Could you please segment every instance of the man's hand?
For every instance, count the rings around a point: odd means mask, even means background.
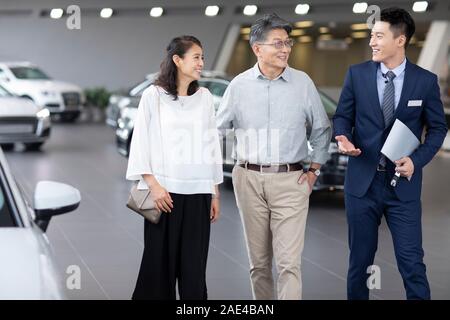
[[[298,184],[301,184],[305,182],[305,180],[307,181],[309,188],[309,193],[311,194],[313,187],[317,179],[317,176],[313,173],[309,171],[305,173],[302,173],[298,180]]]
[[[361,150],[359,148],[355,150],[355,146],[348,140],[346,136],[342,135],[340,135],[335,137],[336,140],[338,144],[339,152],[343,154],[356,157],[360,155],[361,154]]]
[[[414,166],[413,162],[410,157],[404,157],[396,161],[395,162],[396,166],[395,170],[401,174],[401,176],[409,178],[413,175],[414,171]]]

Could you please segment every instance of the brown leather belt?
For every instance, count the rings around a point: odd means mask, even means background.
[[[246,163],[240,163],[242,164],[237,164],[241,167],[245,168],[249,170],[257,171],[263,173],[278,173],[285,172],[298,171],[303,170],[303,165],[299,163],[289,164],[282,164],[266,165],[262,165]]]

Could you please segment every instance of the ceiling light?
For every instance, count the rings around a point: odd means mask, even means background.
[[[311,36],[302,36],[298,38],[298,41],[301,43],[308,43],[313,41],[311,40],[313,40]]]
[[[351,34],[353,38],[358,39],[366,38],[368,37],[368,33],[366,32],[360,31],[358,32],[354,32]]]
[[[252,16],[255,15],[258,9],[259,8],[255,5],[246,5],[243,10],[243,14],[248,16]]]
[[[320,27],[319,30],[320,33],[328,33],[329,32],[329,28],[327,27]]]
[[[162,15],[164,11],[162,7],[153,7],[150,11],[150,16],[153,17],[158,17],[162,16]]]
[[[208,16],[216,16],[219,12],[220,9],[219,6],[214,5],[212,6],[207,6],[205,10],[205,15]]]
[[[110,18],[113,14],[113,9],[111,8],[103,8],[100,13],[100,16],[103,18]]]
[[[353,8],[353,12],[356,13],[366,13],[366,12],[368,5],[366,2],[358,2],[354,4]]]
[[[301,21],[296,23],[295,22],[295,26],[299,28],[305,28],[310,27],[314,25],[314,22],[312,21]]]
[[[305,35],[305,30],[300,29],[297,29],[293,30],[290,34],[290,36],[300,36]]]
[[[356,30],[354,31],[361,30],[365,30],[369,29],[367,24],[365,23],[356,23],[358,24],[353,24],[350,26],[351,30]]]
[[[52,9],[50,13],[50,17],[53,19],[60,19],[63,15],[64,12],[63,11],[61,8],[56,8]]]
[[[319,40],[332,40],[333,38],[334,37],[330,34],[324,34],[319,36]]]
[[[428,6],[428,2],[426,1],[417,1],[415,2],[414,3],[412,9],[415,12],[424,12],[426,11]]]
[[[304,15],[307,14],[310,8],[311,7],[307,4],[298,4],[295,9],[295,13],[300,15]]]

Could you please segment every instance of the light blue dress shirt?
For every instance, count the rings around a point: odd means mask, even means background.
[[[217,118],[218,127],[222,135],[226,135],[227,129],[234,129],[235,137],[233,149],[233,158],[241,163],[246,162],[261,164],[294,163],[308,159],[308,140],[312,150],[310,157],[311,162],[323,164],[330,158],[328,151],[331,138],[331,129],[329,120],[324,108],[319,94],[313,82],[306,73],[289,67],[276,79],[270,80],[263,75],[256,62],[254,67],[242,73],[234,78],[227,88],[218,111]]]
[[[383,95],[386,84],[385,81],[388,79],[383,77],[384,73],[385,75],[388,71],[392,71],[396,76],[393,81],[395,90],[395,109],[397,108],[400,98],[402,90],[404,80],[406,61],[406,57],[403,62],[397,67],[391,70],[386,67],[384,63],[380,63],[380,66],[377,71],[377,87],[380,106],[382,106],[383,100]]]

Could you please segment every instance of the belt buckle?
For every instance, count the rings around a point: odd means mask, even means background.
[[[260,164],[259,167],[260,165],[260,174],[271,173],[270,170],[268,172],[263,170],[265,168],[271,169],[270,168],[273,166],[269,165]]]

